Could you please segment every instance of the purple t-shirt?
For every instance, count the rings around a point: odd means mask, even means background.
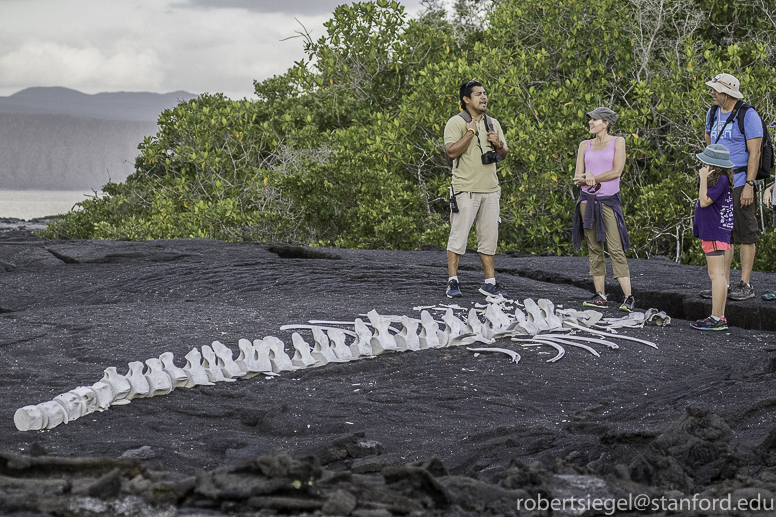
[[[729,187],[727,176],[722,174],[715,185],[707,188],[707,196],[714,201],[706,207],[701,207],[699,199],[696,205],[693,224],[693,235],[707,241],[717,241],[730,243],[730,235],[733,228],[733,198]]]

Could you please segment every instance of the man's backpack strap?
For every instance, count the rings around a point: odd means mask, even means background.
[[[464,119],[467,124],[472,121],[472,117],[468,110],[463,110],[457,115]],[[489,116],[483,113],[485,127],[487,132],[493,131],[493,126]],[[460,161],[460,156],[455,160],[455,164],[454,168],[458,168]],[[454,162],[448,158],[448,164],[452,167]],[[492,143],[489,144],[493,147]]]
[[[761,144],[760,164],[759,165],[756,180],[760,180],[769,178],[776,162],[774,155],[773,145],[767,125],[764,120],[760,116],[763,129],[763,136]],[[725,125],[737,114],[739,130],[746,141],[745,121],[746,113],[752,106],[743,101],[738,100]],[[714,105],[711,109],[710,118],[710,127],[714,126],[718,106]],[[724,131],[724,125],[717,138],[717,142]],[[742,172],[747,169],[742,168]]]
[[[731,111],[722,128],[719,132],[715,141],[716,144],[721,137],[727,125],[735,118],[737,113],[743,104],[745,105],[744,101],[738,100],[734,107]],[[711,114],[709,127],[713,129],[716,119],[716,115],[719,107],[715,104],[711,109]],[[742,121],[743,117],[739,117],[739,128],[743,134],[742,129],[743,125]],[[750,106],[746,105],[747,109]]]
[[[458,115],[459,116],[465,120],[467,124],[472,120],[471,114],[466,110],[462,110]]]

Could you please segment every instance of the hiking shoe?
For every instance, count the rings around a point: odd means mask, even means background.
[[[458,280],[453,279],[448,282],[446,290],[446,294],[448,298],[453,298],[462,297],[462,294]]]
[[[625,297],[622,303],[619,308],[621,310],[629,313],[633,311],[635,304],[635,298],[631,295],[626,297]]]
[[[707,289],[700,292],[699,294],[701,298],[710,299],[714,298],[713,297],[712,291],[711,289]],[[732,285],[728,285],[728,293],[730,293],[734,290]]]
[[[728,298],[730,300],[736,301],[740,301],[752,298],[755,296],[754,290],[752,286],[741,281],[736,287],[729,291]]]
[[[505,297],[507,296],[502,287],[498,283],[492,284],[484,283],[479,289],[480,293],[486,296],[498,296]]]
[[[698,320],[691,324],[692,328],[699,330],[712,330],[710,331],[728,330],[727,320],[723,317],[718,320],[716,320],[711,317],[706,318],[701,320]]]
[[[596,293],[593,297],[583,303],[583,306],[590,307],[607,308],[607,297],[600,293]]]

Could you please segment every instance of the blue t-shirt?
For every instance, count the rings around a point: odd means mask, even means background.
[[[706,130],[711,136],[711,143],[718,143],[727,147],[730,151],[730,159],[734,164],[734,169],[744,168],[748,167],[749,154],[746,144],[746,139],[761,138],[763,134],[762,124],[759,114],[751,107],[746,110],[744,122],[746,137],[739,131],[738,118],[739,114],[725,126],[726,120],[730,113],[723,113],[718,107],[713,128],[710,120],[711,110],[707,111],[706,122]],[[734,174],[735,187],[742,187],[746,181],[746,170]],[[718,142],[716,137],[725,125],[723,133]]]
[[[701,207],[699,199],[696,204],[693,225],[693,235],[703,240],[730,243],[730,235],[733,228],[733,200],[726,175],[721,175],[715,185],[707,188],[707,196],[714,201],[706,207]]]

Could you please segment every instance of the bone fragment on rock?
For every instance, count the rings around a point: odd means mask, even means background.
[[[351,349],[346,344],[346,334],[340,329],[334,328],[330,328],[326,331],[330,340],[334,344],[332,348],[338,359],[345,361],[350,361],[354,359]]]
[[[421,349],[418,333],[418,328],[420,324],[420,320],[403,316],[402,319],[402,330],[394,336],[398,349],[401,350],[417,351]]]
[[[395,351],[398,349],[395,338],[389,331],[390,320],[381,316],[373,309],[366,314],[375,331],[370,342],[373,354],[378,355],[387,351]]]
[[[443,317],[443,321],[445,324],[445,330],[443,331],[446,337],[445,346],[461,346],[466,338],[474,338],[475,336],[471,333],[467,332],[467,324],[455,316],[452,309],[448,308]]]
[[[538,307],[541,309],[543,317],[548,323],[551,330],[558,329],[562,329],[562,322],[559,316],[556,314],[554,305],[551,300],[545,299],[539,299],[537,302]]]
[[[91,389],[95,392],[97,404],[97,411],[104,411],[108,409],[113,402],[114,396],[113,388],[108,382],[98,381],[91,386]]]
[[[168,394],[174,389],[170,375],[166,372],[160,359],[156,358],[151,358],[145,361],[148,368],[144,375],[149,385],[149,397],[164,395]]]
[[[81,402],[81,416],[95,412],[98,408],[98,404],[97,395],[91,386],[81,386],[74,389],[69,392],[78,396]]]
[[[506,331],[499,332],[496,335],[500,337],[509,333],[513,334],[534,336],[539,333],[539,329],[533,322],[529,322],[525,314],[520,308],[515,308],[515,320],[507,327]]]
[[[350,346],[352,355],[356,358],[363,357],[370,357],[374,355],[372,350],[371,341],[373,336],[371,332],[364,322],[360,318],[356,318],[354,324],[356,335],[356,339]]]
[[[314,359],[318,360],[318,354],[326,358],[326,362],[348,362],[350,359],[342,359],[338,357],[336,353],[331,347],[328,336],[322,327],[315,326],[311,329],[315,344],[312,353]]]
[[[477,311],[473,308],[469,310],[467,319],[465,332],[477,336],[481,336],[489,340],[492,336],[492,333],[488,327],[482,324],[482,323],[479,319]]]
[[[71,392],[67,392],[56,396],[53,400],[57,403],[61,405],[65,412],[66,417],[65,419],[65,423],[78,419],[83,415],[83,404],[79,396]]]
[[[498,333],[507,331],[508,328],[512,322],[508,315],[504,313],[499,305],[495,304],[489,304],[485,311],[484,315],[486,320],[489,324],[494,337]]]
[[[552,342],[558,343],[563,345],[572,346],[583,349],[589,352],[596,357],[600,357],[600,354],[596,350],[589,346],[575,341],[569,340],[559,337],[553,337]],[[545,341],[544,336],[536,336],[535,339],[537,341]]]
[[[126,397],[129,401],[135,398],[144,398],[149,396],[150,392],[150,387],[147,380],[143,374],[145,367],[143,363],[139,361],[133,361],[128,364],[129,370],[125,377],[129,381],[131,389],[130,390]]]
[[[311,346],[304,340],[300,334],[294,332],[292,335],[292,344],[295,350],[294,356],[292,358],[292,364],[299,368],[305,368],[313,366],[322,366],[326,364],[326,362],[320,362],[311,356]]]
[[[112,405],[120,405],[127,404],[131,401],[127,397],[131,391],[131,385],[128,379],[124,376],[118,373],[116,367],[109,367],[104,370],[104,375],[101,381],[107,383],[111,386],[113,393],[113,398]]]
[[[527,316],[527,321],[533,323],[538,329],[540,334],[550,331],[550,324],[545,319],[542,311],[533,299],[528,298],[524,300],[524,305]]]
[[[641,343],[656,349],[659,349],[655,343],[649,341],[622,335],[613,336],[610,334],[585,327],[576,324],[569,321],[564,321],[564,326],[566,326],[604,337],[608,339],[622,339]]]
[[[260,369],[256,359],[257,357],[257,353],[251,341],[243,338],[238,340],[238,348],[240,351],[235,362],[243,374],[244,378],[249,379],[259,374],[262,370]]]
[[[63,423],[68,423],[68,417],[66,412],[62,405],[53,400],[38,405],[44,420],[43,424],[45,429],[51,429]]]
[[[236,379],[225,377],[223,371],[218,365],[218,360],[214,350],[208,345],[202,345],[202,366],[207,373],[209,381],[214,383],[219,382],[236,382]]]
[[[478,347],[467,347],[466,349],[473,352],[487,352],[500,353],[505,354],[511,357],[511,362],[518,364],[522,357],[516,352],[512,350],[504,348]]]
[[[522,339],[516,338],[512,338],[512,341],[521,342],[521,346],[525,347],[544,346],[551,346],[557,350],[558,354],[554,357],[545,362],[553,363],[561,359],[565,354],[565,348],[559,344],[552,341],[544,341],[538,342],[531,340]]]
[[[159,360],[161,361],[164,371],[170,376],[173,388],[184,387],[188,382],[188,376],[184,369],[177,367],[174,363],[174,354],[171,352],[164,352],[159,356]]]
[[[618,349],[620,348],[618,344],[611,341],[608,341],[602,338],[590,338],[581,336],[569,335],[565,335],[561,337],[557,336],[547,335],[542,335],[540,339],[549,340],[554,340],[559,339],[575,341],[582,341],[591,343],[596,344],[600,344],[607,347],[611,349]]]
[[[202,365],[202,355],[198,349],[194,348],[185,356],[187,363],[183,370],[187,373],[188,381],[185,386],[187,388],[191,388],[198,385],[213,385],[213,384],[207,371]]]
[[[42,430],[45,426],[44,416],[39,405],[28,405],[17,410],[14,415],[14,423],[18,431]]]
[[[216,364],[221,370],[225,378],[230,379],[237,379],[243,377],[245,374],[236,363],[233,358],[233,351],[228,347],[218,341],[214,341],[211,346],[216,356]]]
[[[270,344],[264,340],[260,339],[253,340],[253,347],[256,352],[255,359],[258,367],[262,373],[273,373],[273,366],[270,357]]]
[[[429,312],[425,310],[421,312],[421,323],[422,329],[419,335],[419,342],[422,349],[431,348],[438,348],[444,345],[439,338],[446,335],[440,331],[437,323],[430,314]]]
[[[285,351],[283,341],[274,336],[267,336],[262,340],[269,344],[269,356],[273,372],[278,373],[285,371],[293,371],[297,369],[293,364],[290,358]]]
[[[600,311],[591,310],[579,311],[575,309],[563,309],[556,312],[561,318],[561,319],[565,327],[566,322],[582,325],[586,327],[591,327],[600,321],[603,315]]]

